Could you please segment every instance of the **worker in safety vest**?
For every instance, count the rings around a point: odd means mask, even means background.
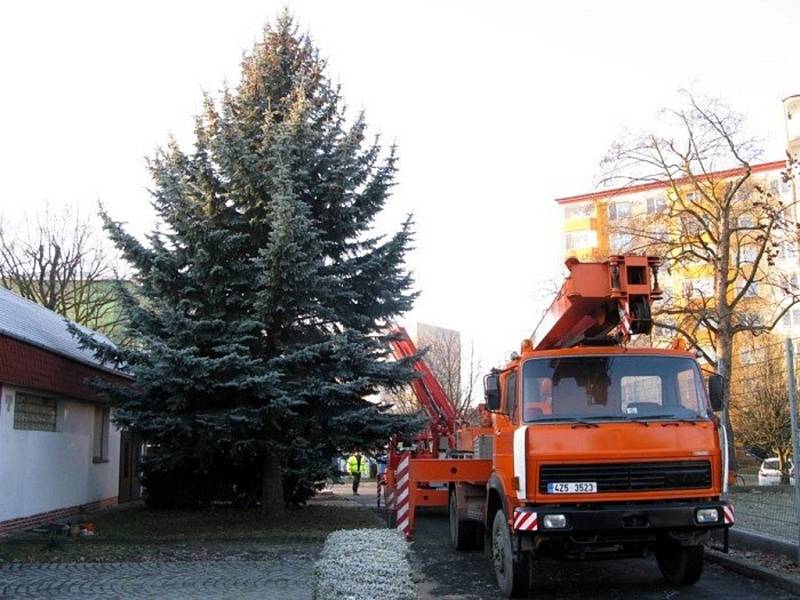
[[[364,466],[367,462],[367,458],[363,457],[360,451],[356,450],[347,460],[347,470],[353,479],[352,487],[353,495],[358,495],[358,490]]]

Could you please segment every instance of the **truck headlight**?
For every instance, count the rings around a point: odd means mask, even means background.
[[[708,523],[717,523],[720,519],[719,512],[719,508],[703,508],[701,509],[697,509],[696,514],[696,519],[697,523],[701,524]]]
[[[546,529],[561,529],[566,528],[567,524],[567,519],[565,515],[561,514],[550,514],[543,517],[543,527]]]

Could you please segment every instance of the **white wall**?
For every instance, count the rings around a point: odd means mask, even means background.
[[[108,462],[93,464],[93,442],[94,404],[59,399],[58,432],[17,430],[13,429],[15,387],[0,386],[0,521],[27,516],[62,508],[84,504],[118,495],[118,482],[120,434],[112,425],[109,432]]]

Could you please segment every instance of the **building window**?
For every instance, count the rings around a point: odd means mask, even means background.
[[[628,218],[630,216],[631,208],[631,203],[626,201],[618,201],[616,202],[609,202],[608,207],[608,211],[609,219],[612,220]]]
[[[684,282],[684,294],[688,297],[696,297],[709,298],[713,297],[714,291],[714,280],[710,277],[700,277],[702,278],[688,279]]]
[[[745,229],[751,229],[755,227],[755,222],[753,216],[749,214],[743,214],[738,217],[737,222],[737,227]]]
[[[748,246],[740,249],[740,263],[754,263],[757,257],[757,249],[752,246]]]
[[[794,243],[790,241],[785,241],[780,243],[779,248],[779,257],[783,259],[791,259],[796,258],[797,254],[796,247]]]
[[[669,242],[669,232],[667,227],[663,225],[656,225],[651,228],[650,234],[650,239],[657,242]]]
[[[589,248],[597,246],[597,233],[593,230],[584,230],[582,231],[568,232],[565,237],[566,244],[566,248],[570,250],[578,248]]]
[[[743,295],[745,297],[758,297],[758,281],[752,281],[746,289]],[[740,282],[737,282],[736,289],[737,294],[741,292],[746,284],[745,280]]]
[[[592,202],[586,202],[582,203],[567,204],[564,209],[564,215],[566,219],[577,218],[588,218],[595,217],[595,204]]]
[[[110,412],[108,407],[102,406],[95,406],[94,411],[93,453],[93,462],[104,462],[108,461],[109,432],[110,418]]]
[[[781,325],[785,328],[791,328],[794,326],[800,326],[800,308],[794,308],[784,314],[781,320]]]
[[[657,196],[651,196],[646,199],[647,211],[648,214],[663,213],[666,209],[666,199],[662,194]]]
[[[47,431],[52,432],[57,431],[57,417],[58,401],[52,398],[17,392],[14,407],[14,419],[13,428],[19,430]]]
[[[633,242],[633,237],[631,234],[621,233],[615,233],[610,236],[610,247],[613,252],[621,252],[629,249]]]
[[[746,348],[740,352],[739,356],[740,358],[740,363],[743,365],[751,365],[758,362],[763,361],[764,357],[764,348],[751,348]]]
[[[702,232],[704,228],[704,224],[695,213],[691,213],[681,214],[680,219],[682,228],[685,234],[690,235],[696,235]]]

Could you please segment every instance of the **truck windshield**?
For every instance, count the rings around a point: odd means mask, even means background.
[[[523,418],[525,422],[567,420],[604,420],[693,419],[706,418],[705,397],[698,368],[693,360],[681,357],[627,355],[623,356],[581,356],[561,358],[531,359],[525,362],[523,368]]]

